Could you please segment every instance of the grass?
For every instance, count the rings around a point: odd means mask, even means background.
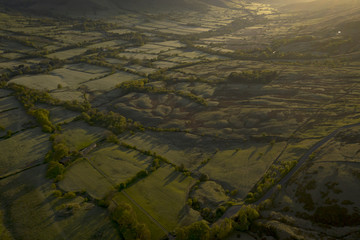
[[[112,89],[117,85],[123,82],[134,80],[138,80],[141,78],[138,76],[130,73],[122,72],[117,72],[117,73],[109,75],[109,76],[95,80],[94,80],[84,83],[84,85],[88,87],[90,91],[108,91]]]
[[[238,197],[244,197],[251,188],[261,177],[264,173],[269,165],[273,162],[283,148],[284,143],[276,143],[272,146],[269,144],[259,144],[253,143],[237,150],[226,150],[217,152],[215,155],[200,171],[208,175],[211,179],[221,183],[231,190],[236,189],[239,191]]]
[[[15,97],[11,96],[9,97],[1,98],[0,101],[0,112],[16,108],[18,108],[22,107],[22,106],[18,100]]]
[[[67,145],[71,149],[75,150],[79,150],[83,149],[102,138],[104,131],[104,129],[97,127],[91,126],[83,122],[77,121],[78,122],[73,122],[67,125],[63,126],[63,133],[60,135],[58,137],[64,140]]]
[[[60,239],[60,230],[53,221],[53,212],[47,200],[45,195],[40,186],[45,187],[46,183],[42,177],[45,170],[45,166],[41,166],[4,180],[0,182],[0,190],[1,194],[0,201],[6,206],[7,216],[10,225],[14,239],[37,239],[41,240],[50,239]]]
[[[127,198],[121,193],[117,193],[113,199],[116,203],[124,202],[132,206],[133,210],[136,212],[137,218],[140,220],[138,221],[147,225],[151,233],[151,238],[152,240],[156,240],[160,239],[165,236],[165,234],[162,230],[162,229],[158,227],[155,223],[151,221],[149,217],[146,215],[135,205]]]
[[[63,87],[67,87],[67,84],[62,81],[61,77],[60,77],[56,75],[44,74],[39,74],[37,75],[25,75],[17,77],[14,78],[9,81],[9,83],[13,83],[27,87],[33,89],[44,90],[42,89],[49,90],[53,90],[57,89],[60,83]]]
[[[226,195],[224,190],[220,185],[213,181],[205,181],[199,185],[199,188],[194,191],[194,194],[192,194],[192,197],[195,198],[205,206],[202,207],[208,207],[213,209],[220,205],[221,204],[227,202],[230,198]]]
[[[62,90],[58,89],[60,90],[53,91],[50,93],[51,97],[52,97],[61,101],[73,101],[75,100],[79,102],[83,102],[85,100],[84,98],[84,94],[78,91],[74,91]]]
[[[3,240],[11,240],[13,239],[11,235],[4,225],[3,217],[3,213],[0,210],[0,239]]]
[[[60,77],[63,83],[63,87],[67,86],[72,89],[77,89],[82,83],[87,81],[91,79],[94,79],[100,77],[104,75],[104,72],[100,73],[94,73],[82,71],[81,69],[76,69],[73,64],[59,69],[53,70],[51,73],[52,76],[55,76]]]
[[[96,199],[102,199],[112,188],[112,186],[107,179],[91,166],[87,160],[77,160],[74,164],[67,168],[63,179],[59,183],[59,187],[65,191],[69,191],[76,192],[86,191],[88,194]]]
[[[29,122],[34,122],[34,120],[26,114],[26,112],[22,109],[15,109],[10,111],[4,112],[0,114],[0,126],[3,126],[6,130],[11,130],[12,132],[16,132],[26,128]],[[6,131],[0,132],[0,136],[2,136],[6,135]],[[29,124],[31,125],[29,126],[33,125],[35,124]]]
[[[68,239],[74,240],[81,239],[120,239],[115,228],[109,218],[106,210],[89,203],[84,203],[77,198],[72,200],[62,199],[56,199],[52,196],[53,190],[51,187],[51,182],[44,177],[46,170],[46,166],[40,166],[6,179],[0,181],[0,193],[1,191],[0,201],[5,207],[7,221],[13,235],[14,239],[33,239],[42,240],[55,239],[53,240]],[[56,207],[63,203],[73,203],[74,201],[81,205],[79,209],[66,217],[60,215]],[[2,219],[0,215],[0,230]],[[3,239],[0,231],[0,239]]]
[[[49,108],[50,114],[49,116],[51,121],[55,124],[59,123],[68,122],[72,121],[75,117],[79,115],[79,113],[68,110],[58,106],[54,107],[51,107]]]
[[[179,166],[182,164],[188,169],[193,169],[199,165],[202,160],[198,158],[199,153],[196,151],[199,149],[194,149],[194,145],[195,145],[198,139],[193,136],[188,136],[184,133],[169,132],[167,133],[156,133],[147,132],[143,133],[137,133],[134,135],[127,134],[120,140],[131,145],[139,146],[145,150],[151,149],[152,152],[156,152],[157,154],[166,158],[171,162]]]
[[[121,183],[136,175],[140,171],[146,169],[150,165],[152,161],[152,157],[146,156],[138,152],[138,151],[126,149],[122,147],[115,145],[106,144],[105,146],[93,152],[88,156],[91,162],[92,162],[113,180],[117,183]]]
[[[4,149],[0,157],[0,175],[2,175],[18,170],[31,166],[33,164],[40,163],[44,160],[45,155],[50,149],[51,145],[48,139],[48,134],[44,134],[38,127],[34,129],[28,130],[17,134],[7,139],[0,141],[0,149]]]
[[[85,48],[74,48],[76,49],[64,50],[66,51],[61,51],[47,55],[47,57],[52,58],[57,58],[61,60],[65,60],[71,58],[75,56],[80,55],[86,52],[88,50]]]
[[[140,181],[125,191],[155,219],[161,223],[169,232],[173,230],[179,225],[180,217],[179,217],[186,207],[187,193],[194,181],[191,177],[185,177],[182,173],[174,171],[174,168],[170,166],[166,166],[159,169],[146,178]]]

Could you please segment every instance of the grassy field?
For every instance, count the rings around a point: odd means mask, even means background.
[[[52,97],[61,101],[73,101],[75,100],[79,102],[83,102],[85,99],[84,100],[84,95],[82,92],[74,90],[58,89],[56,90],[51,92],[50,94]]]
[[[76,150],[80,150],[94,143],[102,138],[105,130],[102,128],[91,126],[84,122],[80,121],[76,121],[63,126],[63,130],[62,134],[59,135],[58,138],[64,140],[67,145],[72,149]]]
[[[0,157],[0,175],[2,175],[18,170],[28,167],[34,164],[41,163],[43,162],[46,153],[50,150],[51,146],[50,142],[48,141],[49,135],[42,132],[40,128],[35,128],[17,134],[7,139],[0,141],[0,149],[7,149]]]
[[[47,57],[52,58],[57,58],[61,60],[65,60],[71,58],[75,56],[80,55],[86,52],[88,50],[85,48],[77,48],[73,49],[62,51],[57,52],[47,55]]]
[[[114,190],[110,182],[95,169],[89,163],[87,160],[78,160],[69,167],[66,171],[64,175],[64,179],[59,182],[59,187],[65,191],[69,191],[76,192],[86,191],[91,197],[98,199],[102,199],[110,190]]]
[[[60,77],[65,86],[62,87],[67,87],[67,86],[71,89],[77,89],[83,82],[103,76],[105,74],[104,72],[98,73],[94,73],[82,71],[82,69],[77,69],[70,65],[69,67],[65,67],[54,70],[51,73],[52,76]]]
[[[203,208],[206,207],[214,209],[218,206],[227,202],[229,199],[221,185],[220,185],[213,181],[206,181],[202,183],[201,183],[197,189],[195,190],[191,196],[192,198],[196,198],[202,206]]]
[[[18,102],[16,98],[12,96],[8,96],[10,97],[5,97],[0,99],[0,112],[1,112],[12,109],[17,108],[21,108],[22,106],[20,102]]]
[[[188,135],[184,133],[161,133],[147,132],[145,133],[138,133],[134,135],[127,134],[121,139],[125,142],[129,144],[137,146],[144,150],[150,150],[166,158],[171,162],[179,166],[182,164],[188,169],[192,169],[197,167],[203,159],[199,157],[201,151],[193,146],[199,141],[198,137],[193,135]]]
[[[41,74],[37,75],[25,75],[11,79],[8,83],[13,83],[17,84],[22,85],[29,88],[41,90],[53,90],[57,89],[59,84],[60,84],[64,87],[68,87],[68,84],[63,81],[60,77],[56,75],[44,74]]]
[[[121,193],[117,193],[114,197],[113,200],[118,203],[123,202],[124,202],[130,205],[136,213],[137,219],[138,219],[140,223],[144,223],[149,229],[151,233],[151,238],[152,240],[156,240],[160,239],[165,236],[165,234],[161,228],[160,228],[145,214],[134,204],[126,197]]]
[[[83,84],[88,87],[90,91],[109,91],[113,89],[119,84],[126,81],[138,80],[142,78],[138,76],[130,73],[122,72],[118,72],[113,74],[112,74],[103,78],[86,82],[86,83]]]
[[[0,201],[5,208],[10,226],[14,239],[35,239],[42,240],[53,239],[57,240],[64,239],[119,239],[117,232],[109,218],[106,210],[89,203],[81,202],[84,200],[78,199],[57,199],[52,196],[51,181],[45,179],[46,166],[41,166],[27,171],[15,176],[0,181]],[[74,204],[79,207],[71,214],[63,215],[57,209],[62,204]],[[0,239],[8,240],[5,237]]]
[[[169,166],[166,166],[159,169],[146,178],[140,181],[125,191],[152,216],[157,220],[169,231],[171,231],[178,226],[184,210],[186,209],[187,193],[194,181],[191,177],[186,177],[181,173],[174,171],[173,167]]]
[[[57,106],[58,107],[50,107],[49,110],[50,112],[49,117],[52,123],[53,122],[55,124],[66,122],[71,122],[75,117],[79,115],[79,113],[73,111],[67,110]]]
[[[11,240],[13,239],[11,235],[4,225],[3,219],[4,221],[3,214],[0,210],[0,239],[5,240]]]
[[[281,151],[285,143],[275,143],[273,146],[269,144],[253,144],[255,143],[241,147],[237,150],[226,150],[217,152],[214,156],[200,171],[208,175],[211,179],[223,184],[227,188],[231,190],[235,189],[239,191],[238,197],[245,197],[248,192],[264,173],[266,170],[272,163]]]
[[[41,166],[2,181],[0,183],[1,192],[0,201],[6,206],[6,210],[9,218],[7,220],[11,223],[10,228],[13,235],[14,239],[61,239],[61,231],[54,221],[54,213],[45,193],[43,187],[45,188],[49,186],[43,176],[45,172],[45,166]]]
[[[106,144],[106,145],[96,150],[89,154],[90,161],[94,163],[97,167],[116,183],[120,183],[124,182],[134,176],[140,171],[146,169],[152,162],[152,157],[146,156],[142,154],[137,151],[123,148],[116,145]]]
[[[13,109],[15,110],[8,111],[1,113],[0,114],[0,126],[4,127],[6,131],[1,131],[0,133],[0,137],[6,135],[6,132],[9,130],[13,132],[16,132],[24,129],[35,124],[30,124],[28,123],[33,123],[35,121],[30,117],[29,117],[23,109]]]

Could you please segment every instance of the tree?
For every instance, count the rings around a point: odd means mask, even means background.
[[[151,238],[151,234],[147,226],[138,222],[136,215],[132,208],[129,204],[121,202],[118,205],[112,212],[111,217],[118,225],[120,231],[124,239],[129,239],[150,240]]]
[[[57,162],[52,161],[52,162],[49,163],[46,175],[48,178],[55,179],[60,175],[62,175],[64,173],[65,169],[63,165]]]
[[[176,230],[176,239],[181,240],[206,240],[210,239],[210,228],[206,222],[204,221],[200,221],[192,224],[186,227],[180,228]]]
[[[236,224],[235,223],[235,228],[240,231],[245,231],[249,230],[249,228],[253,221],[257,219],[260,215],[256,209],[251,206],[243,206],[239,211],[235,217],[234,220]]]
[[[231,219],[227,218],[219,225],[214,225],[211,230],[211,239],[217,239],[219,240],[226,239],[233,230],[233,223]]]
[[[54,152],[54,160],[57,161],[61,160],[61,159],[69,154],[69,150],[67,146],[63,143],[59,143],[53,146]]]

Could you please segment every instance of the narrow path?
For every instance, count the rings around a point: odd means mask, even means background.
[[[321,147],[331,139],[337,135],[340,131],[354,127],[359,126],[360,126],[360,123],[355,123],[357,124],[352,124],[341,127],[335,130],[311,147],[298,161],[297,165],[296,165],[288,172],[286,176],[281,179],[278,183],[271,188],[258,200],[254,203],[254,205],[258,205],[265,200],[271,197],[274,192],[276,191],[277,185],[285,185],[290,179],[303,165],[309,158],[309,156]],[[241,208],[244,205],[236,205],[238,206],[233,206],[228,209],[225,213],[218,221],[223,220],[221,219],[229,218],[236,214]]]

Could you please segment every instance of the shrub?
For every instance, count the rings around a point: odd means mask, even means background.
[[[188,226],[182,228],[178,228],[176,231],[176,239],[181,240],[208,240],[210,237],[210,229],[208,225],[205,221],[200,221],[192,224]]]
[[[56,179],[58,176],[63,174],[65,170],[64,166],[57,162],[53,161],[49,163],[47,171],[46,176],[51,179]]]
[[[59,190],[55,190],[53,193],[53,194],[56,198],[60,198],[62,196],[62,192]]]
[[[69,192],[65,193],[63,197],[67,199],[71,199],[76,197],[76,194],[73,192]]]
[[[206,174],[202,173],[200,176],[199,180],[202,182],[207,181],[209,180],[209,176]]]
[[[234,219],[235,223],[235,229],[239,230],[240,231],[245,231],[249,230],[250,225],[252,224],[254,220],[256,220],[260,216],[257,210],[254,208],[250,206],[243,206],[236,215]]]
[[[131,206],[128,204],[120,202],[118,205],[112,212],[111,215],[112,220],[116,222],[120,232],[124,239],[129,239],[150,240],[151,238],[151,234],[148,228],[145,224],[139,223],[136,214],[133,210]]]

